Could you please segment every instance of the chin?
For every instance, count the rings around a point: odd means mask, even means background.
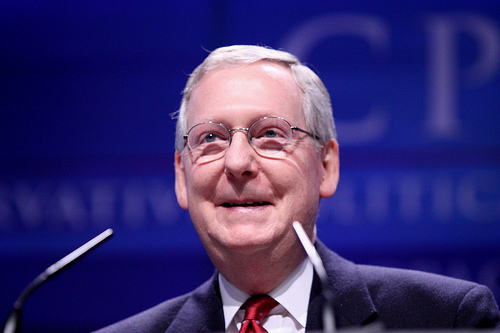
[[[261,234],[248,237],[248,233],[244,234],[232,235],[225,239],[219,239],[219,243],[225,248],[230,251],[237,253],[251,253],[262,250],[274,245],[277,242],[269,235],[265,236]]]

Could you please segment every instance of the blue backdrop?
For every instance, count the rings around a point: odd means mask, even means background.
[[[0,316],[6,316],[21,290],[45,268],[109,226],[116,230],[112,240],[40,289],[26,302],[24,324],[27,332],[87,332],[190,290],[211,276],[213,269],[190,223],[189,216],[177,206],[173,186],[174,121],[168,115],[177,110],[187,74],[215,47],[233,44],[258,44],[281,48],[296,54],[322,77],[331,94],[340,141],[341,179],[336,196],[322,202],[318,222],[318,236],[330,247],[352,261],[425,270],[476,281],[488,285],[500,301],[500,3],[496,1],[333,1],[226,1],[50,1],[0,1]]]

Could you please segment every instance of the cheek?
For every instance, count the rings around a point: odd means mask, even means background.
[[[220,168],[216,167],[216,165],[191,165],[190,171],[186,175],[186,183],[187,185],[188,197],[208,197],[212,196],[219,180],[221,176]]]
[[[320,162],[317,156],[312,152],[307,152],[306,154],[302,154],[291,160],[291,174],[289,180],[292,184],[296,183],[304,186],[309,189],[314,189],[318,188],[320,182],[322,177],[322,170]]]
[[[272,166],[267,169],[272,171],[268,175],[269,181],[272,185],[277,193],[283,196],[287,195],[294,199],[291,201],[302,200],[314,200],[319,197],[319,187],[321,180],[321,171],[317,161],[308,157],[303,157],[303,159],[292,159],[280,161],[279,165]],[[305,163],[301,161],[312,161],[309,163]],[[294,201],[290,204],[294,205]]]

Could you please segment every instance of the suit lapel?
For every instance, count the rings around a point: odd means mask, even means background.
[[[224,318],[218,284],[217,271],[214,276],[208,281],[195,290],[190,296],[179,311],[176,317],[169,327],[166,332],[224,332]]]
[[[330,250],[318,240],[315,245],[328,273],[330,287],[334,295],[334,308],[337,327],[356,326],[366,325],[372,322],[378,317],[370,295],[356,265],[342,258]],[[322,330],[322,314],[323,304],[325,300],[321,293],[322,293],[320,281],[316,273],[314,275],[308,311],[307,327],[307,331]]]

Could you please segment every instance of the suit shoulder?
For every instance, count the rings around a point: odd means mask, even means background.
[[[97,331],[96,333],[131,332],[165,332],[165,331],[188,299],[192,293],[188,293],[165,301],[123,320]]]
[[[394,313],[395,309],[402,310],[408,315],[429,320],[439,314],[434,320],[446,327],[494,327],[498,324],[499,318],[498,308],[491,292],[487,287],[472,282],[431,273],[402,269],[363,265],[358,265],[359,271],[363,278],[375,304],[381,313],[389,314]]]
[[[459,300],[463,299],[468,292],[475,288],[481,286],[476,283],[436,274],[405,269],[392,268],[366,265],[358,265],[359,270],[363,277],[369,290],[378,297],[389,296],[393,298],[398,296],[406,298],[416,295],[420,297],[427,295],[432,298],[442,301],[453,299]]]
[[[366,265],[357,265],[361,274],[362,274],[366,281],[377,284],[391,283],[392,286],[395,283],[402,285],[408,284],[413,285],[423,284],[429,287],[436,287],[441,288],[446,286],[453,287],[452,289],[470,289],[478,285],[477,283],[432,273],[407,269],[385,267]]]
[[[203,305],[211,304],[210,308],[220,308],[217,287],[217,272],[210,279],[189,293],[167,300],[153,307],[121,321],[97,331],[99,333],[124,333],[131,332],[155,333],[159,332],[163,333],[175,326],[173,331],[178,332],[184,331],[179,327],[192,327],[186,331],[198,331],[205,323],[204,318],[208,317],[205,312]],[[217,331],[221,330],[217,326]]]

